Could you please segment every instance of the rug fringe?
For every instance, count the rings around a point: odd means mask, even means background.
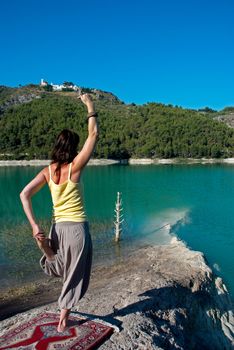
[[[111,323],[103,320],[99,318],[92,318],[92,321],[94,321],[98,322],[102,324],[113,328],[115,332],[120,332],[120,330],[118,326],[114,325]]]
[[[96,316],[94,317],[90,316],[88,317],[81,314],[79,314],[78,313],[77,310],[75,313],[71,312],[70,315],[77,316],[77,314],[79,315],[79,318],[86,320],[90,320],[96,322],[98,322],[106,326],[112,327],[114,330],[114,331],[119,333],[120,331],[120,330],[118,326],[113,324],[110,322],[105,321],[101,318],[99,318]]]

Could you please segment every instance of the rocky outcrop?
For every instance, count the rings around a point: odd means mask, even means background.
[[[28,93],[26,94],[17,94],[13,95],[3,103],[0,106],[0,114],[4,113],[7,109],[13,106],[22,104],[30,102],[34,99],[37,99],[42,97],[38,94],[32,93]]]
[[[144,350],[159,349],[182,349],[187,350],[197,349],[201,350],[212,349],[232,349],[234,342],[234,323],[232,303],[225,286],[220,278],[214,275],[200,252],[191,251],[179,241],[175,240],[168,246],[152,246],[141,248],[114,266],[98,267],[93,271],[90,287],[84,298],[80,301],[79,306],[73,310],[84,316],[93,317],[118,325],[120,332],[116,332],[99,348],[103,350],[123,350],[140,349]],[[33,310],[23,314],[19,314],[2,322],[1,330],[7,329],[44,310],[56,311],[58,303],[54,303],[42,308]]]
[[[112,292],[111,300],[114,311],[109,315],[121,321],[122,332],[113,335],[109,344],[105,344],[101,349],[216,349],[231,349],[234,344],[234,322],[232,304],[225,287],[220,278],[214,276],[205,262],[202,253],[190,251],[182,243],[176,242],[170,246],[150,247],[141,250],[125,264],[110,275],[108,279],[107,289],[103,290],[99,299],[102,304],[102,310],[106,308],[102,300],[110,300],[110,285]],[[84,308],[88,306],[87,302]]]
[[[217,120],[223,122],[229,126],[229,127],[234,128],[234,113],[232,112],[230,112],[230,113],[222,115],[220,115],[214,118]]]
[[[4,113],[7,109],[13,106],[19,105],[30,102],[35,99],[37,99],[41,98],[42,93],[40,91],[35,92],[23,92],[25,93],[20,92],[19,88],[17,92],[13,91],[11,95],[6,98],[0,105],[0,115]],[[106,102],[108,102],[116,104],[122,104],[122,103],[115,95],[110,92],[106,92],[101,90],[94,89],[90,89],[90,93],[93,94],[93,97],[98,100],[102,100]],[[74,97],[74,93],[69,93],[70,97]],[[44,92],[43,92],[44,95],[46,93]]]
[[[96,99],[99,100],[107,101],[111,103],[118,103],[122,104],[124,102],[121,102],[119,98],[117,96],[110,92],[105,91],[98,89],[91,89],[91,93],[94,94]]]

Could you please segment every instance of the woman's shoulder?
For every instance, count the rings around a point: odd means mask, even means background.
[[[50,165],[46,167],[41,170],[41,172],[44,176],[47,182],[49,182],[50,177],[49,173],[49,169]]]
[[[80,177],[83,171],[83,168],[80,167],[78,161],[77,163],[76,159],[75,157],[71,163],[70,162],[71,170],[70,168],[71,176],[72,177],[74,182],[79,182]]]

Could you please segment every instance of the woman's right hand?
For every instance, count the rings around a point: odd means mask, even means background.
[[[93,112],[94,110],[94,104],[92,99],[90,95],[86,93],[84,94],[82,94],[77,97],[87,106],[89,112]]]

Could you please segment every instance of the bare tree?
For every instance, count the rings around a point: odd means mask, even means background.
[[[115,220],[114,225],[115,223],[115,240],[117,243],[120,239],[120,236],[122,232],[122,223],[124,222],[122,210],[123,210],[122,206],[122,202],[121,193],[119,192],[117,192],[117,199],[115,209]]]

